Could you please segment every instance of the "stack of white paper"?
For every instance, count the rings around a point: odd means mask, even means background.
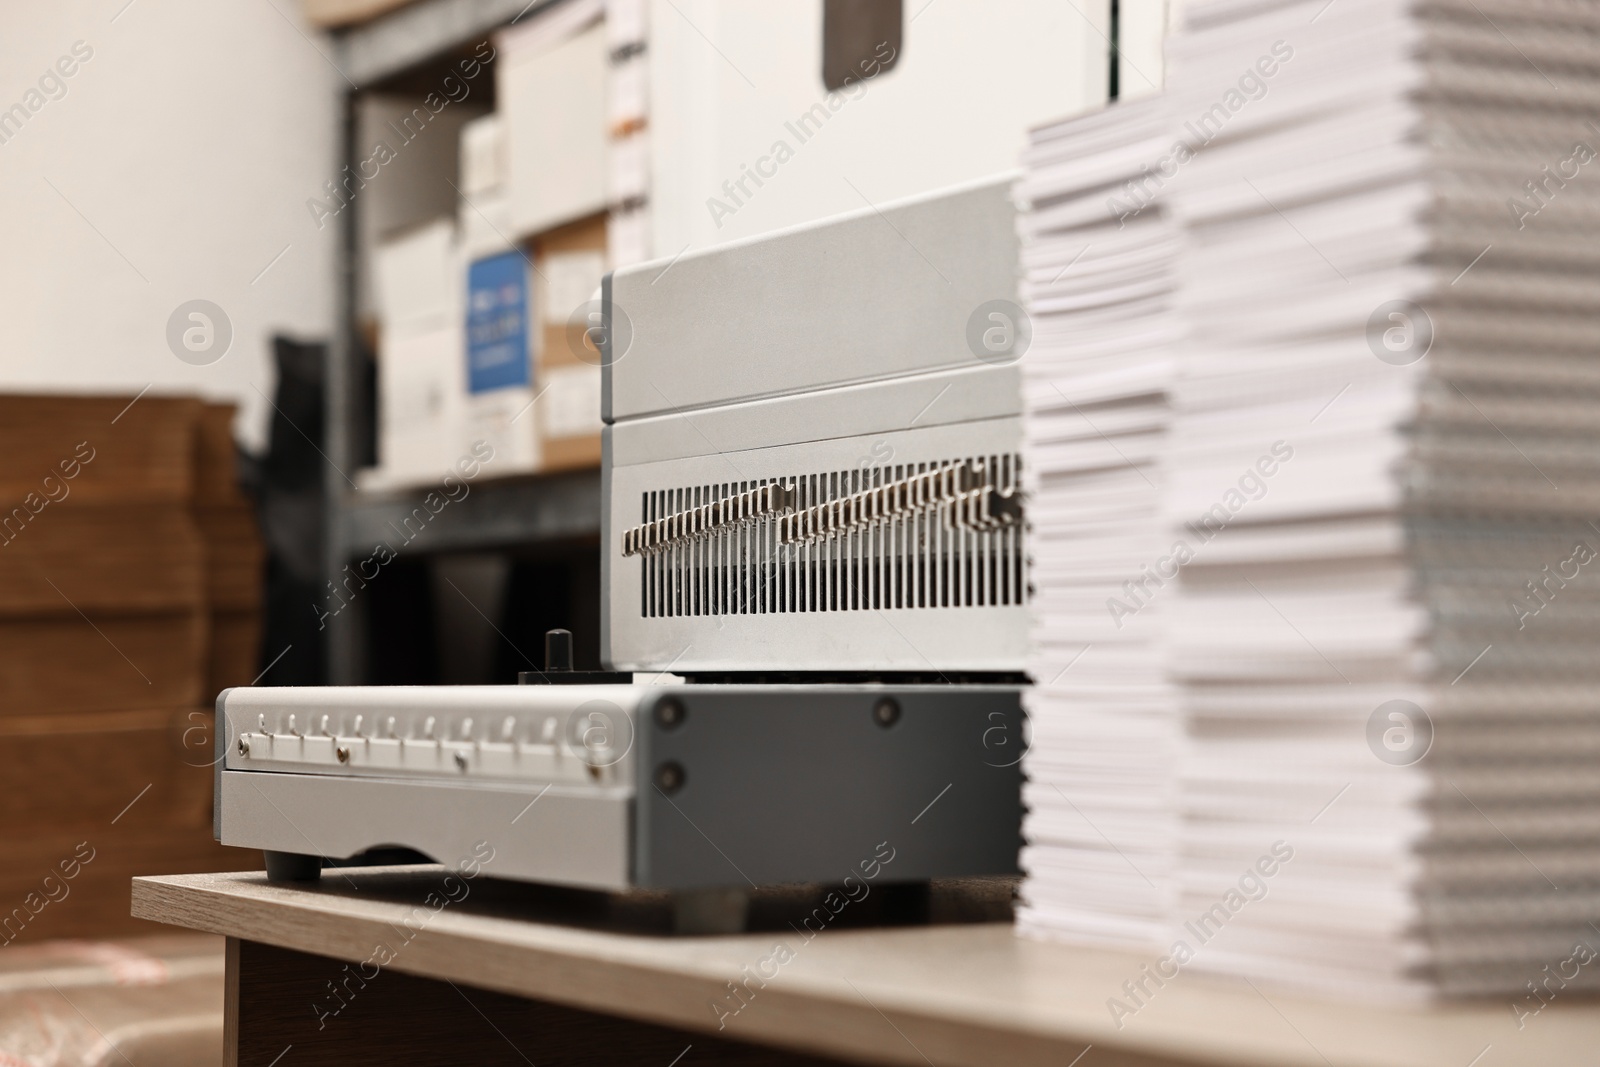
[[[1170,49],[1168,93],[1144,113],[1126,105],[1036,131],[1027,158],[1024,270],[1035,341],[1024,363],[1036,634],[1022,930],[1033,934],[1158,947],[1149,967],[1111,999],[1118,1022],[1188,967],[1374,998],[1507,993],[1520,1026],[1563,992],[1600,985],[1599,677],[1600,437],[1600,188],[1593,100],[1600,99],[1600,18],[1591,7],[1491,0],[1194,0]]]
[[[1367,996],[1508,992],[1524,1018],[1566,988],[1600,983],[1600,777],[1592,756],[1600,741],[1594,641],[1600,586],[1589,573],[1600,534],[1600,374],[1591,356],[1600,337],[1600,177],[1594,104],[1600,84],[1600,17],[1592,5],[1442,0],[1419,5],[1390,0],[1193,0],[1170,50],[1168,104],[1194,152],[1158,182],[1185,233],[1179,308],[1188,330],[1174,390],[1167,510],[1171,533],[1196,547],[1166,602],[1170,667],[1185,719],[1180,895],[1169,929],[1184,965]]]
[[[1162,675],[1161,616],[1180,562],[1160,521],[1161,451],[1169,416],[1167,393],[1178,328],[1173,309],[1179,239],[1161,198],[1135,213],[1111,206],[1126,184],[1167,151],[1172,140],[1160,100],[1147,100],[1041,128],[1032,133],[1018,194],[1030,207],[1022,216],[1024,284],[1033,340],[1022,361],[1025,403],[1025,476],[1032,492],[1030,548],[1036,612],[1030,697],[1031,747],[1026,760],[1025,891],[1018,926],[1030,935],[1144,948],[1161,943],[1173,902],[1177,824],[1176,775],[1179,729],[1171,695]]]

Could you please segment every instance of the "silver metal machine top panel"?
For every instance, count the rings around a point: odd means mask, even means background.
[[[626,347],[608,362],[603,403],[607,422],[979,363],[966,341],[969,316],[986,300],[1016,300],[1018,255],[1011,190],[1015,175],[1007,175],[700,251],[689,251],[670,264],[660,261],[620,269],[610,278],[609,302],[629,325],[613,325],[613,341]]]

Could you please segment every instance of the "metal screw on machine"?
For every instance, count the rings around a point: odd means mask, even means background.
[[[656,786],[665,794],[670,795],[681,789],[687,777],[681,765],[675,762],[667,762],[660,765],[656,770],[654,778]]]
[[[551,629],[545,634],[545,668],[546,672],[570,671],[574,670],[573,641],[571,631],[564,629]]]
[[[655,717],[658,724],[664,729],[671,730],[680,725],[684,720],[686,712],[681,702],[675,698],[667,697],[658,702],[655,708]]]
[[[900,707],[897,701],[892,698],[884,697],[877,701],[872,712],[874,720],[881,726],[885,728],[893,726],[898,720],[900,716]]]

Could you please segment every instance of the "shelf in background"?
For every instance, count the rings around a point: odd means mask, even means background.
[[[446,503],[435,514],[423,503],[429,492],[445,498],[439,486],[403,490],[363,491],[347,495],[341,511],[342,544],[347,557],[366,555],[381,542],[402,554],[481,550],[593,538],[599,536],[601,507],[600,473],[595,469],[555,474],[472,482],[466,496]]]
[[[412,0],[301,0],[301,8],[307,21],[317,29],[330,30],[361,24],[407,5]]]
[[[484,38],[532,10],[554,0],[420,0],[337,33],[338,66],[347,79],[363,87],[431,59],[453,47]]]

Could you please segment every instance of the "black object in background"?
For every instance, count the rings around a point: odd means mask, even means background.
[[[258,464],[257,509],[267,556],[261,664],[269,667],[259,680],[260,685],[322,685],[327,677],[326,650],[316,608],[323,605],[324,491],[324,395],[326,345],[278,336],[273,341],[277,378],[266,453]]]
[[[572,631],[573,662],[577,671],[592,671],[599,667],[599,556],[596,544],[568,544],[529,550],[506,550],[503,555],[503,586],[498,592],[465,580],[461,564],[465,559],[485,563],[484,554],[399,557],[361,590],[365,656],[362,685],[517,684],[519,673],[543,669],[545,632],[559,628]],[[484,567],[485,578],[501,568]]]
[[[513,561],[501,629],[504,635],[496,652],[494,682],[516,683],[520,672],[544,668],[545,634],[551,629],[566,629],[572,632],[572,663],[575,671],[599,670],[599,561],[597,548],[585,546]]]
[[[352,353],[355,363],[355,380],[353,384],[353,402],[349,415],[348,442],[352,466],[357,469],[375,466],[378,462],[377,445],[378,368],[374,351],[362,331],[356,331]]]
[[[853,82],[865,81],[894,67],[901,52],[903,39],[903,0],[824,0],[822,79],[828,91],[838,90]]]
[[[1108,42],[1109,52],[1109,70],[1108,99],[1115,102],[1120,96],[1120,66],[1121,56],[1119,47],[1120,33],[1120,0],[1110,0],[1110,34]]]
[[[402,557],[393,560],[358,594],[366,599],[362,616],[368,624],[365,638],[366,662],[362,680],[369,685],[430,685],[442,682],[439,660],[435,605],[428,558]]]
[[[513,564],[507,590],[505,615],[500,628],[504,636],[496,650],[494,673],[496,682],[516,681],[520,671],[543,668],[544,634],[551,629],[562,628],[576,630],[569,619],[572,596],[572,576],[568,567],[559,562],[543,560],[518,560]]]

